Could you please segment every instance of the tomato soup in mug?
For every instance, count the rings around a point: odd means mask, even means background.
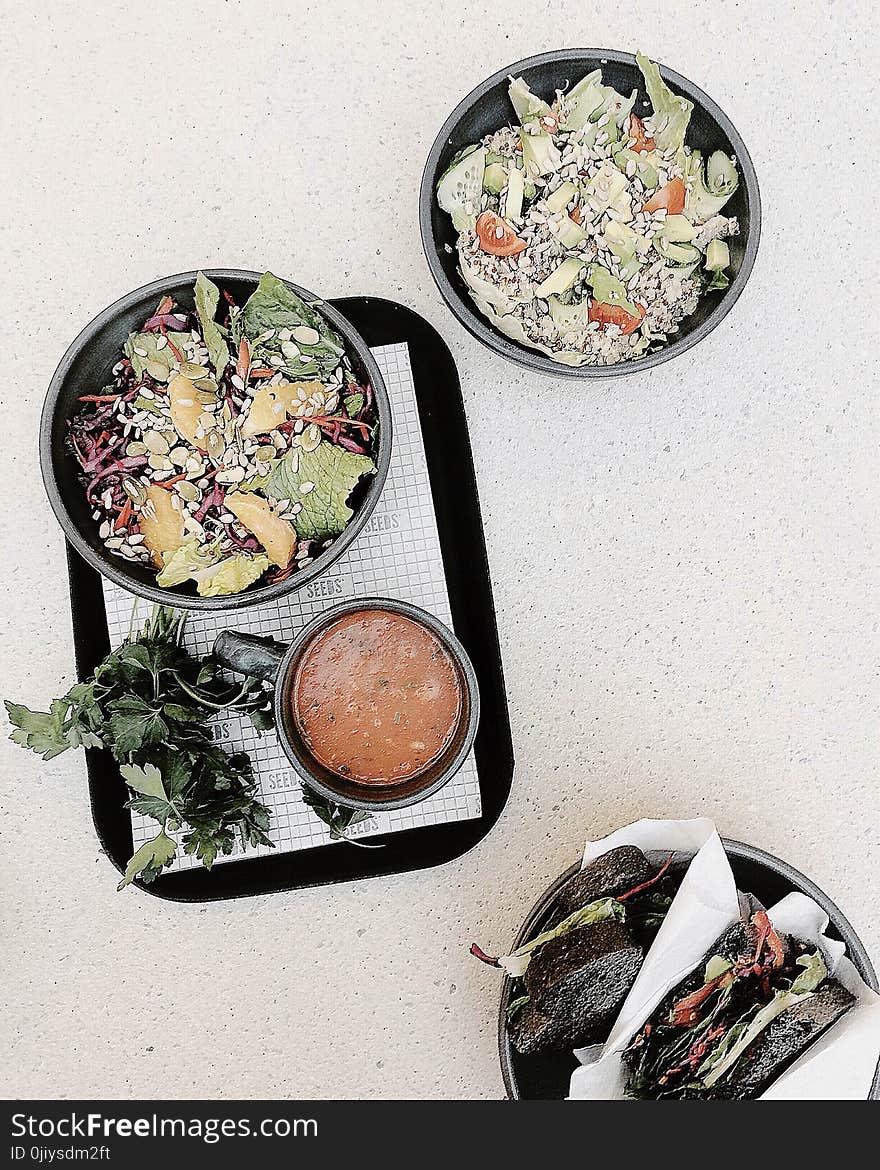
[[[344,614],[313,637],[301,654],[290,695],[295,725],[313,759],[335,774],[363,785],[388,786],[418,776],[438,760],[458,729],[463,709],[462,685],[457,665],[441,639],[425,625],[404,615],[375,607]]]

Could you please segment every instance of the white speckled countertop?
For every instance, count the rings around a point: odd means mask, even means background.
[[[438,870],[233,904],[181,907],[116,887],[91,827],[83,759],[73,752],[48,765],[0,741],[2,1096],[497,1097],[503,1093],[494,1044],[498,981],[466,953],[469,941],[505,945],[539,891],[578,856],[582,841],[642,815],[712,814],[723,832],[781,854],[828,889],[879,958],[877,724],[877,386],[869,339],[877,250],[859,225],[873,222],[875,160],[862,131],[874,76],[868,4],[665,3],[661,9],[591,3],[461,3],[156,3],[113,12],[92,0],[60,1],[48,19],[23,5],[7,13],[0,53],[4,111],[3,318],[3,517],[0,532],[2,694],[36,706],[64,690],[74,676],[62,539],[40,483],[35,443],[42,397],[57,360],[78,329],[108,302],[151,278],[201,266],[270,267],[325,294],[374,293],[410,304],[438,327],[457,357],[470,424],[507,677],[517,765],[512,796],[495,831],[469,855]],[[485,75],[525,55],[567,43],[642,49],[705,87],[730,115],[752,151],[764,200],[764,237],[752,280],[729,318],[698,348],[648,374],[586,385],[537,378],[492,356],[454,322],[431,283],[417,233],[417,189],[424,155],[449,109]]]

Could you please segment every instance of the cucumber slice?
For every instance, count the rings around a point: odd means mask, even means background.
[[[498,163],[492,163],[488,164],[485,168],[482,181],[483,189],[493,194],[500,195],[507,182],[507,173],[503,166]]]
[[[593,114],[602,109],[604,102],[601,68],[588,74],[565,95],[566,117],[562,127],[566,130],[578,130],[587,125]]]
[[[524,179],[523,172],[514,165],[510,170],[504,204],[504,218],[509,220],[519,218],[522,214],[522,210],[524,191]]]
[[[532,134],[522,131],[520,136],[523,148],[523,158],[525,173],[531,176],[540,176],[557,171],[561,166],[561,154],[555,145],[551,136],[543,133]]]
[[[587,202],[585,206],[594,215],[602,213],[620,196],[628,189],[628,180],[610,160],[606,160],[585,187],[584,191]]]
[[[589,322],[589,314],[590,298],[570,304],[564,304],[554,294],[548,298],[548,306],[552,320],[561,334],[572,331],[580,331],[585,330]]]
[[[659,254],[670,264],[677,268],[689,267],[690,271],[699,263],[701,256],[700,250],[692,244],[684,242],[680,243],[672,242],[661,236],[655,237],[654,245]]]
[[[550,223],[551,229],[565,248],[570,250],[575,248],[587,238],[587,233],[567,215],[559,221]]]
[[[710,271],[721,271],[727,268],[730,263],[730,255],[729,248],[726,242],[720,239],[713,239],[708,245],[705,256],[705,268]]]
[[[545,199],[545,203],[548,211],[555,213],[564,211],[577,193],[577,189],[574,183],[567,181],[562,184],[559,188]]]
[[[547,102],[535,95],[523,78],[511,78],[508,91],[510,99],[520,123],[534,120],[550,113],[550,107]]]
[[[567,258],[558,266],[556,270],[535,288],[535,296],[543,299],[566,292],[575,283],[584,267],[583,262],[575,258]]]
[[[642,250],[647,251],[648,241],[621,221],[611,220],[603,233],[603,245],[616,256],[620,264],[624,280],[628,281],[644,266],[641,257]]]
[[[453,223],[457,231],[464,231],[474,227],[480,204],[485,166],[485,148],[480,146],[461,157],[454,165],[450,167],[438,183],[437,198],[439,207],[451,215]]]
[[[596,301],[605,304],[618,306],[637,318],[640,314],[638,307],[627,299],[626,289],[621,280],[601,265],[591,264],[588,269],[586,278],[592,289]]]

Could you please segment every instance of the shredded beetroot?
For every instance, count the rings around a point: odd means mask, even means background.
[[[176,332],[183,332],[189,327],[186,319],[178,315],[166,312],[154,315],[145,323],[141,331],[144,332],[154,332],[159,331],[163,328],[172,330]]]
[[[496,967],[500,967],[498,959],[487,955],[476,943],[473,943],[470,948],[470,953],[476,957],[485,964]]]

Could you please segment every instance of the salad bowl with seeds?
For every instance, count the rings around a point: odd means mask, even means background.
[[[510,66],[483,82],[452,112],[429,151],[420,193],[420,233],[432,274],[453,313],[468,330],[497,353],[528,368],[560,377],[601,377],[650,368],[698,343],[724,318],[740,294],[752,269],[760,236],[760,201],[754,169],[744,144],[726,115],[695,84],[642,56],[596,49],[567,49],[541,54]]]
[[[386,388],[366,343],[340,313],[314,295],[271,274],[211,269],[156,281],[114,303],[85,328],[66,353],[49,386],[41,426],[41,466],[50,502],[70,543],[96,570],[141,597],[183,608],[231,609],[256,604],[304,586],[334,562],[362,530],[381,492],[391,458],[391,413]]]

